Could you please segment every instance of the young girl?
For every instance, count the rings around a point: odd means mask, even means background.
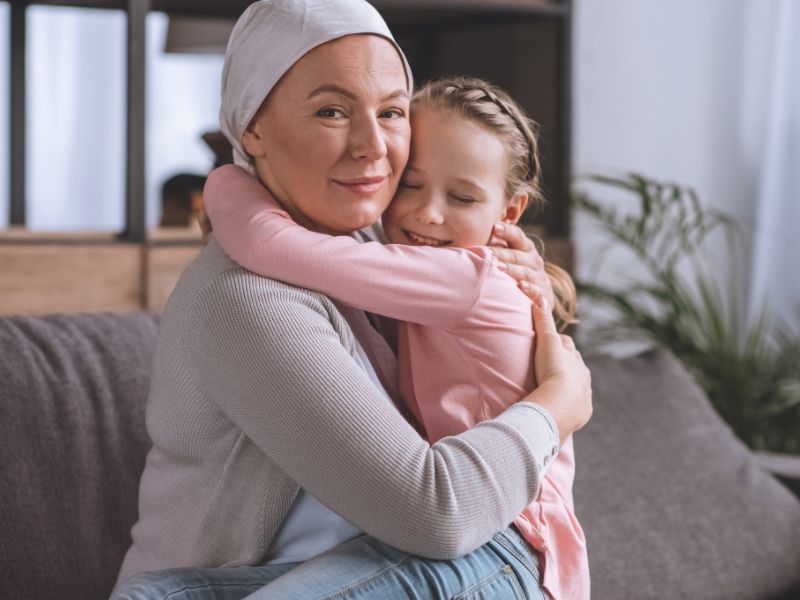
[[[539,162],[533,125],[512,99],[496,86],[474,78],[447,78],[427,84],[412,97],[412,152],[398,192],[381,219],[388,245],[310,231],[295,223],[257,180],[234,165],[215,170],[208,178],[203,198],[218,241],[232,259],[255,273],[321,292],[345,304],[397,320],[398,381],[400,393],[431,443],[496,415],[533,388],[531,304],[486,247],[496,222],[516,223],[530,200],[539,200]],[[575,516],[571,491],[574,475],[573,440],[568,437],[544,477],[539,497],[522,511],[514,523],[539,556],[543,569],[543,586],[554,599],[589,598],[589,573],[584,534]],[[560,320],[567,323],[574,311],[574,289],[568,275],[549,264]],[[335,105],[319,111],[334,126],[347,115]],[[350,185],[368,197],[376,183],[365,180]],[[435,404],[417,401],[426,398],[440,398]]]

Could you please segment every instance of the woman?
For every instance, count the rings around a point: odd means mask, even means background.
[[[589,375],[569,339],[559,339],[547,310],[537,310],[540,340],[536,364],[539,388],[500,416],[430,447],[391,403],[394,364],[391,350],[359,311],[336,305],[323,296],[251,274],[231,263],[213,240],[184,274],[168,304],[161,326],[147,417],[148,430],[153,441],[140,486],[140,518],[120,574],[120,582],[137,573],[177,567],[246,567],[176,572],[158,577],[138,577],[120,589],[118,597],[163,597],[177,590],[199,589],[241,598],[303,562],[364,532],[352,542],[372,544],[381,560],[395,560],[398,554],[422,556],[415,588],[445,585],[424,573],[458,573],[447,585],[465,589],[486,578],[485,571],[512,565],[514,578],[502,584],[538,588],[534,570],[514,563],[514,535],[506,527],[537,492],[540,478],[562,439],[583,425],[591,413]],[[381,18],[361,0],[326,2],[276,0],[253,4],[239,20],[230,40],[223,77],[222,126],[234,146],[237,162],[253,169],[294,219],[310,228],[343,235],[375,223],[391,199],[408,156],[410,71]],[[344,126],[331,126],[326,116],[344,108],[349,115]],[[382,597],[402,583],[386,579]],[[343,585],[355,574],[339,573]]]

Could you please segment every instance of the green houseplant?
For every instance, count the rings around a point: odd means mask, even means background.
[[[752,324],[746,324],[737,301],[733,274],[711,271],[704,248],[710,233],[724,234],[729,250],[734,250],[742,235],[732,218],[720,212],[702,207],[694,191],[684,186],[659,182],[636,174],[619,177],[589,176],[593,187],[625,194],[631,210],[617,210],[581,191],[573,196],[576,207],[596,221],[610,241],[604,252],[622,250],[631,253],[638,266],[616,286],[597,280],[577,281],[579,295],[604,306],[610,318],[583,324],[588,339],[608,341],[633,340],[653,342],[667,347],[690,370],[707,393],[713,405],[741,439],[753,449],[800,454],[800,330],[774,319],[766,306]]]

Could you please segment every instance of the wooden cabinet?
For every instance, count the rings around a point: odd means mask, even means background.
[[[162,11],[171,16],[218,17],[236,18],[251,2],[238,0],[51,0],[34,4],[125,10],[128,24],[126,216],[124,231],[100,239],[79,235],[40,236],[25,233],[25,61],[26,7],[34,2],[11,0],[11,114],[10,222],[16,230],[0,234],[0,313],[140,308],[159,310],[183,267],[199,249],[199,241],[154,239],[147,230],[144,193],[145,133],[145,19],[148,11]],[[483,77],[507,88],[540,125],[544,186],[548,204],[543,214],[526,217],[525,226],[547,240],[549,255],[568,268],[572,267],[569,200],[570,178],[570,85],[571,9],[570,0],[376,0],[372,2],[384,16],[408,57],[418,83],[445,74],[468,74]],[[69,263],[74,274],[75,300],[67,300],[66,283],[60,279]],[[53,286],[61,286],[62,294],[52,294]],[[90,281],[79,294],[82,281]]]

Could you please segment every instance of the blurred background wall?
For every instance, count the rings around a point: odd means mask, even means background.
[[[703,204],[720,208],[737,218],[745,234],[741,255],[729,256],[721,239],[708,250],[721,271],[731,266],[739,274],[738,289],[743,311],[754,314],[767,296],[776,312],[787,320],[797,322],[795,307],[800,300],[800,198],[800,4],[794,0],[672,0],[576,0],[573,26],[574,54],[573,174],[634,172],[695,187]],[[578,213],[573,234],[577,246],[579,275],[597,267],[593,260],[600,240],[589,222]],[[608,264],[602,270],[613,278],[621,265]]]
[[[720,267],[733,266],[739,275],[738,288],[743,311],[752,312],[767,295],[778,313],[789,320],[800,292],[800,192],[800,8],[795,0],[575,0],[573,27],[573,172],[577,177],[589,173],[615,174],[630,171],[694,186],[703,202],[733,214],[744,228],[746,241],[740,256],[729,256],[720,240],[709,249]],[[123,221],[124,109],[124,16],[113,11],[61,9],[34,6],[29,9],[29,104],[28,187],[29,226],[33,230],[120,229]],[[207,172],[214,156],[199,137],[201,132],[216,128],[222,56],[164,54],[166,19],[161,13],[148,15],[147,197],[150,226],[158,221],[161,183],[174,172]],[[601,269],[611,279],[623,264],[592,262],[600,239],[590,223],[577,214],[573,234],[578,254],[578,275]],[[8,220],[8,97],[4,92],[0,96],[0,228]],[[8,45],[0,44],[0,90],[8,90]],[[8,5],[0,2],[0,31],[8,31]]]

